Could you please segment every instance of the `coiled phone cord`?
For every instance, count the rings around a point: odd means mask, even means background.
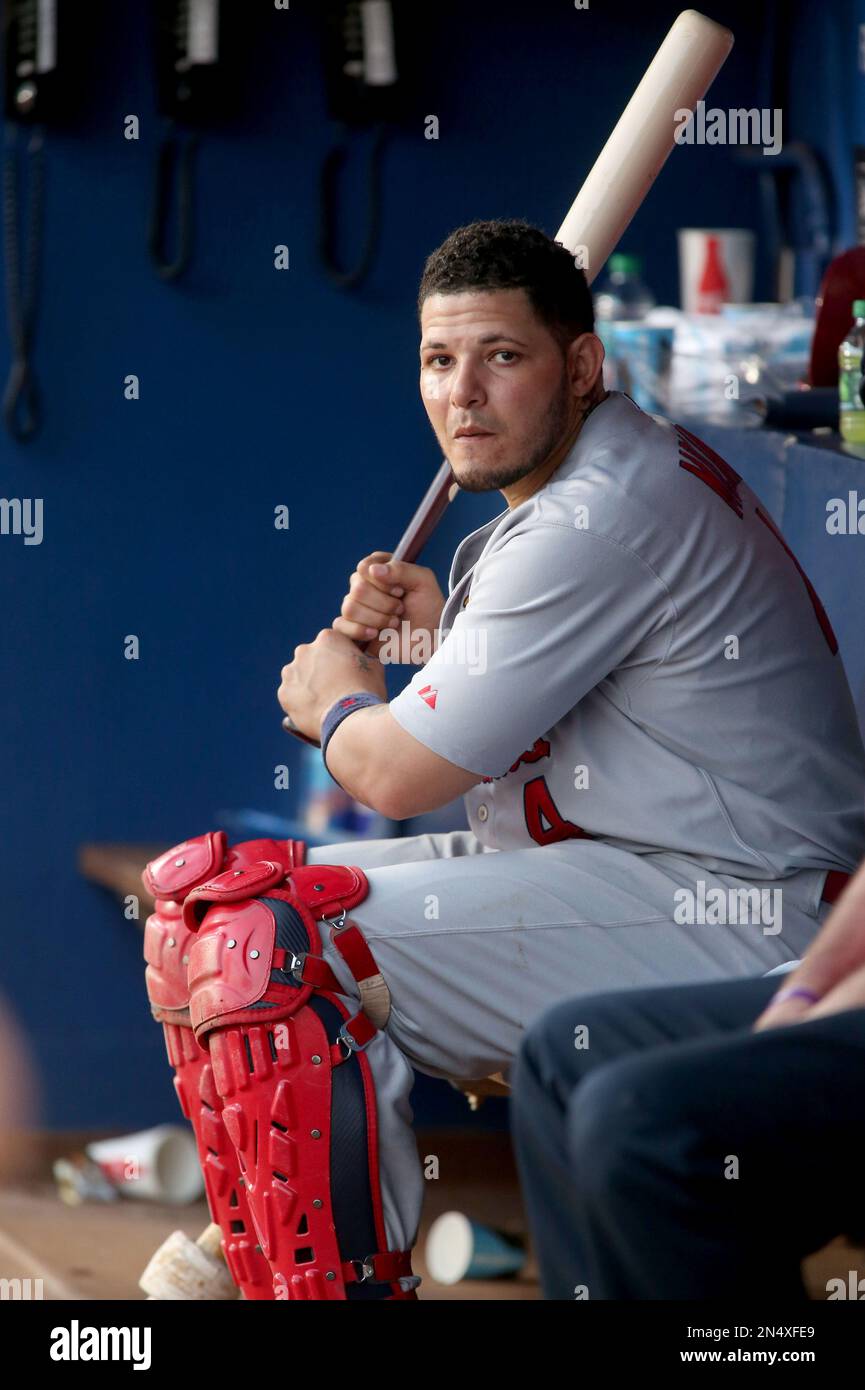
[[[148,233],[148,248],[150,256],[161,278],[169,280],[178,278],[188,266],[192,250],[193,228],[193,200],[192,167],[199,140],[196,134],[187,133],[183,142],[174,121],[168,121],[157,155],[153,198]],[[174,260],[169,260],[166,253],[166,239],[169,208],[175,167],[176,171],[177,247]]]
[[[24,237],[26,256],[26,272],[22,286],[22,246],[19,231],[19,184],[20,162],[18,158],[16,121],[6,123],[6,144],[3,173],[3,226],[7,315],[12,354],[11,366],[2,398],[2,409],[7,431],[21,443],[37,434],[41,424],[41,406],[40,395],[30,360],[35,335],[44,198],[44,128],[38,125],[31,128],[27,151],[29,196],[28,223]]]
[[[337,214],[337,180],[339,171],[347,156],[347,143],[344,136],[326,155],[321,171],[319,197],[319,254],[331,281],[341,288],[351,288],[361,283],[371,268],[378,245],[381,220],[381,167],[388,126],[382,123],[375,127],[367,168],[368,206],[366,238],[359,260],[353,269],[345,270],[337,263],[335,247]]]

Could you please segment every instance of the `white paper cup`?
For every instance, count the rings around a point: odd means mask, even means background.
[[[678,238],[681,306],[688,313],[714,311],[707,305],[716,301],[718,311],[721,303],[747,304],[751,301],[753,293],[755,234],[747,229],[686,228],[678,230]],[[717,288],[707,294],[702,288],[704,277],[713,262],[719,267],[724,288]]]
[[[490,1279],[506,1277],[516,1273],[525,1265],[526,1253],[522,1241],[505,1233],[481,1225],[472,1221],[461,1212],[451,1211],[433,1221],[428,1234],[425,1249],[426,1262],[431,1278],[442,1285],[453,1285],[465,1279]]]
[[[191,1203],[203,1195],[204,1183],[194,1138],[190,1132],[178,1126],[162,1125],[144,1131],[88,1144],[86,1151],[105,1176],[124,1196],[179,1205]]]

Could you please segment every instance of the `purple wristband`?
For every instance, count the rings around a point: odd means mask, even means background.
[[[794,998],[801,998],[806,999],[815,1004],[821,1000],[821,996],[806,988],[802,987],[790,987],[780,990],[772,999],[769,1004],[773,1007]]]
[[[334,781],[337,780],[327,766],[325,755],[328,743],[339,724],[352,713],[361,708],[386,703],[380,696],[364,691],[354,693],[341,698],[334,703],[325,714],[321,722],[320,733],[321,753],[327,769]]]

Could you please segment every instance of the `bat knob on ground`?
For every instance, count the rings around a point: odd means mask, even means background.
[[[139,1281],[139,1287],[152,1299],[160,1301],[220,1301],[235,1300],[240,1296],[222,1257],[220,1228],[212,1222],[194,1242],[184,1232],[177,1230],[168,1237],[152,1256]]]

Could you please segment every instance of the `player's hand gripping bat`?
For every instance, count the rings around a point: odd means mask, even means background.
[[[583,184],[555,238],[572,254],[591,282],[610,255],[647,194],[675,143],[675,132],[685,110],[693,111],[708,89],[730,51],[735,38],[729,30],[696,11],[687,9],[677,17]],[[444,460],[392,555],[392,559],[414,562],[458,489],[448,461]],[[316,748],[320,742],[298,731],[287,715],[282,727]],[[357,643],[362,651],[368,642]]]

